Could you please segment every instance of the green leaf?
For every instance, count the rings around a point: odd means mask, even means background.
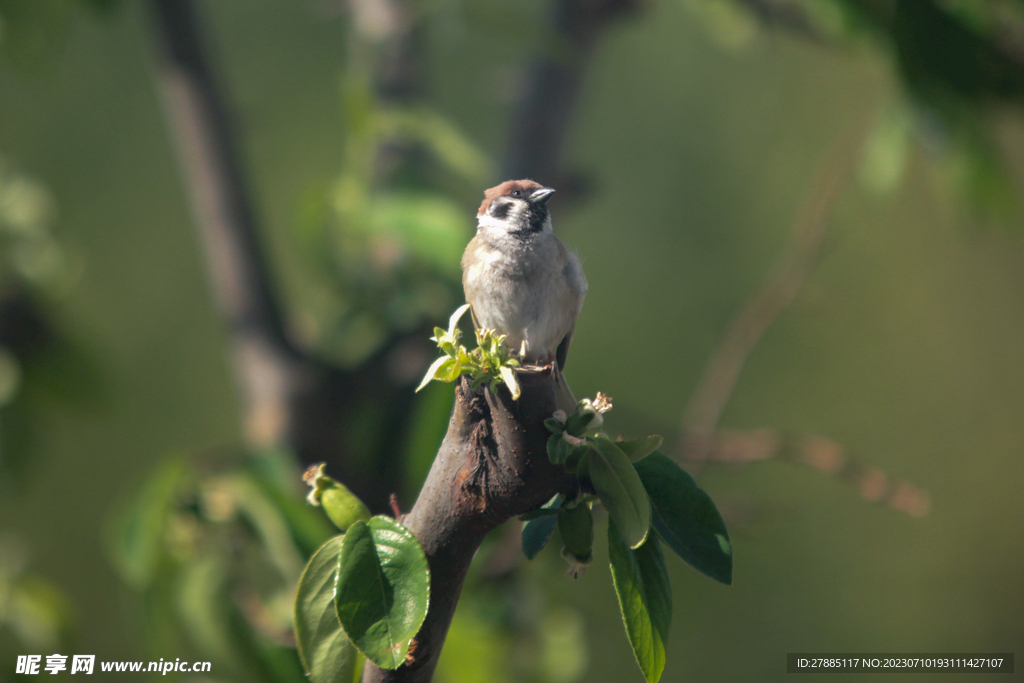
[[[278,510],[286,524],[303,558],[310,556],[326,541],[337,534],[337,529],[317,510],[308,505],[308,501],[296,498],[291,488],[286,489],[279,479],[274,479],[262,472],[253,473],[253,481]],[[287,477],[290,484],[293,473],[289,470]],[[253,459],[255,463],[261,456],[257,454]]]
[[[480,150],[448,119],[432,109],[423,106],[405,109],[390,109],[384,125],[386,130],[391,129],[422,143],[443,163],[466,178],[474,182],[480,178],[493,176],[493,162]]]
[[[526,522],[541,518],[558,514],[558,509],[550,509],[540,508],[531,511],[519,516],[520,521]]]
[[[648,493],[653,509],[653,523],[656,530],[679,556],[697,570],[714,579],[728,585],[732,578],[732,548],[724,522],[711,499],[678,464],[660,452],[656,451],[634,465]]]
[[[459,307],[451,316],[449,322],[449,327],[447,331],[449,337],[455,337],[455,332],[459,322],[462,317],[471,307],[470,303],[466,303]]]
[[[557,433],[550,436],[547,442],[547,452],[550,462],[554,464],[560,464],[564,463],[570,453],[571,449],[570,445],[564,439],[562,433]]]
[[[663,437],[656,435],[652,435],[644,438],[628,440],[620,440],[615,442],[618,447],[624,452],[631,462],[635,463],[644,458],[659,448],[663,442]]]
[[[553,434],[560,434],[564,431],[565,425],[556,418],[552,417],[544,420],[544,425],[547,430]]]
[[[160,559],[165,550],[166,528],[178,497],[188,478],[188,467],[182,458],[170,457],[160,464],[137,489],[137,494],[119,505],[107,528],[107,537],[114,565],[125,580],[136,588],[148,586],[154,579]]]
[[[549,515],[529,521],[524,525],[521,538],[522,549],[527,559],[533,560],[547,544],[554,530],[557,520],[557,515]]]
[[[603,417],[589,406],[579,411],[568,417],[563,430],[576,437],[582,437],[585,433],[598,431],[603,423]]]
[[[427,370],[422,381],[415,391],[418,392],[428,385],[432,380],[437,379],[441,381],[452,381],[452,379],[446,379],[450,374],[455,365],[455,359],[448,356],[441,356],[435,360]]]
[[[236,638],[230,623],[230,609],[225,600],[225,589],[228,573],[223,558],[212,555],[191,558],[183,564],[176,582],[177,593],[174,606],[185,633],[203,655],[224,665],[239,666]]]
[[[565,497],[561,494],[558,494],[546,503],[538,510],[528,514],[539,513],[543,511],[553,513],[530,520],[524,525],[521,538],[522,548],[524,553],[528,559],[534,559],[547,544],[557,522],[557,512],[561,507]]]
[[[508,388],[513,400],[518,400],[521,394],[521,391],[513,369],[504,365],[499,368],[500,376]]]
[[[329,540],[312,556],[299,581],[294,613],[295,633],[300,658],[311,683],[350,683],[354,680],[362,658],[349,640],[341,626],[334,603],[337,573],[343,536],[339,535]]]
[[[377,235],[385,235],[397,240],[409,253],[438,271],[453,274],[457,273],[459,259],[472,230],[459,206],[441,194],[416,192],[394,192],[375,197],[371,204],[369,227]]]
[[[381,669],[396,669],[403,663],[411,641],[422,624],[428,610],[430,577],[427,559],[418,541],[408,529],[393,519],[377,515],[366,522],[360,521],[351,526],[343,539],[339,559],[336,607],[342,628],[356,648]]]
[[[654,683],[660,679],[665,663],[665,650],[672,614],[672,597],[663,554],[657,537],[653,537],[636,550],[631,550],[618,532],[612,520],[608,525],[609,542],[609,555],[613,580],[626,632],[639,666],[648,683]]]
[[[565,460],[564,464],[567,470],[581,475],[585,474],[583,463],[583,458],[591,449],[590,444],[584,444],[580,446],[572,447],[568,455]]]
[[[632,548],[640,547],[648,537],[651,523],[651,504],[644,486],[629,459],[616,444],[603,437],[587,439],[593,447],[587,461],[589,475],[595,490],[626,543]]]
[[[232,500],[237,510],[256,533],[256,537],[265,549],[269,560],[283,576],[294,582],[301,573],[305,559],[297,547],[293,536],[281,511],[256,483],[250,473],[238,472],[206,480],[207,486],[220,490]]]

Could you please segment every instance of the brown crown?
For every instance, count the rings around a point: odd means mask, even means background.
[[[543,187],[541,184],[529,179],[511,180],[502,183],[485,191],[485,197],[478,211],[478,216],[484,214],[494,199],[501,196],[507,195],[516,189],[527,191],[531,191]]]

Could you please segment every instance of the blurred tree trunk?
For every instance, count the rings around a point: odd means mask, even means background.
[[[294,345],[289,337],[286,319],[275,293],[274,280],[264,251],[254,202],[248,190],[238,147],[238,131],[209,59],[194,4],[189,0],[151,0],[158,39],[157,78],[163,106],[204,254],[210,287],[227,331],[228,351],[240,397],[245,441],[253,447],[286,446],[293,448],[303,464],[327,462],[331,471],[377,511],[385,509],[390,493],[398,489],[402,470],[397,458],[403,451],[413,393],[408,379],[389,371],[412,340],[424,345],[426,334],[420,329],[394,336],[360,366],[347,371],[330,365]],[[374,452],[353,454],[350,434],[353,414],[364,404],[384,406]],[[387,75],[380,87],[399,96],[412,92],[408,50],[397,50],[396,56],[381,63]]]

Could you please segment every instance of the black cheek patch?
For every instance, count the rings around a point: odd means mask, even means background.
[[[490,213],[492,217],[501,220],[506,219],[511,208],[511,203],[503,202],[493,206]]]
[[[540,207],[536,207],[529,213],[529,232],[534,233],[538,233],[543,230],[545,221],[548,215],[546,210]]]

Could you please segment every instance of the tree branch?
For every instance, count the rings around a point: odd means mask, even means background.
[[[255,209],[246,188],[230,114],[217,85],[201,33],[199,18],[192,0],[150,0],[158,42],[157,77],[164,114],[170,130],[204,254],[208,279],[219,312],[228,330],[229,354],[241,403],[246,442],[257,446],[286,445],[293,447],[302,463],[328,462],[332,471],[373,508],[381,511],[401,480],[401,470],[394,461],[402,452],[413,396],[411,378],[398,376],[391,369],[402,364],[401,358],[428,345],[426,327],[394,336],[360,367],[344,371],[312,357],[292,344],[272,286],[273,279],[261,245]],[[398,28],[394,41],[401,44],[381,59],[380,89],[397,98],[413,91],[412,30],[403,19],[408,13],[406,0],[394,0]],[[366,405],[384,406],[375,453],[366,454],[364,442],[358,457],[352,457],[350,416]]]
[[[928,514],[930,503],[928,493],[911,482],[892,479],[881,470],[859,458],[850,455],[842,445],[826,437],[812,434],[793,434],[774,429],[756,429],[752,430],[724,430],[716,432],[709,440],[707,451],[701,462],[715,462],[739,465],[774,459],[808,466],[822,473],[836,478],[857,491],[862,498],[874,503],[886,505],[914,517],[923,517]]]
[[[523,396],[514,402],[503,385],[496,395],[485,389],[471,393],[468,378],[463,377],[456,390],[456,400],[448,431],[413,509],[401,520],[416,535],[427,555],[431,571],[431,594],[428,615],[412,645],[405,663],[395,671],[382,670],[367,662],[362,683],[427,683],[433,676],[469,565],[485,535],[504,521],[538,507],[571,482],[564,468],[550,464],[545,450],[549,434],[542,422],[555,411],[554,383],[552,373],[518,373]]]
[[[842,140],[827,157],[809,188],[793,227],[793,237],[781,263],[729,324],[710,356],[701,379],[684,412],[682,423],[684,459],[698,462],[707,456],[716,427],[748,356],[773,322],[793,301],[816,262],[835,205],[853,170],[866,128],[867,117],[862,117],[855,131]]]
[[[172,136],[199,236],[204,250],[207,273],[219,312],[226,323],[245,417],[247,439],[258,444],[280,442],[287,428],[287,398],[294,383],[293,367],[299,356],[287,338],[284,323],[271,286],[268,266],[260,247],[254,209],[247,192],[230,125],[229,114],[219,92],[206,55],[194,8],[191,0],[151,0],[158,40],[157,74],[162,104]]]
[[[602,30],[617,18],[642,6],[642,0],[555,0],[552,18],[555,43],[545,56],[536,58],[530,69],[527,86],[510,123],[511,128],[504,167],[504,177],[509,178],[547,178],[547,183],[554,184],[559,177],[559,160],[568,124],[576,102],[587,64]]]
[[[792,303],[817,260],[827,225],[840,195],[854,169],[870,117],[862,116],[852,132],[835,146],[809,188],[795,224],[790,246],[778,268],[732,320],[710,357],[703,375],[686,408],[682,420],[679,456],[693,471],[708,462],[740,464],[770,459],[787,460],[803,464],[840,479],[869,501],[887,505],[915,517],[926,516],[930,506],[928,493],[907,480],[891,481],[881,470],[848,455],[842,445],[824,437],[813,435],[792,435],[773,429],[737,431],[717,429],[719,420],[748,356],[775,319]]]

